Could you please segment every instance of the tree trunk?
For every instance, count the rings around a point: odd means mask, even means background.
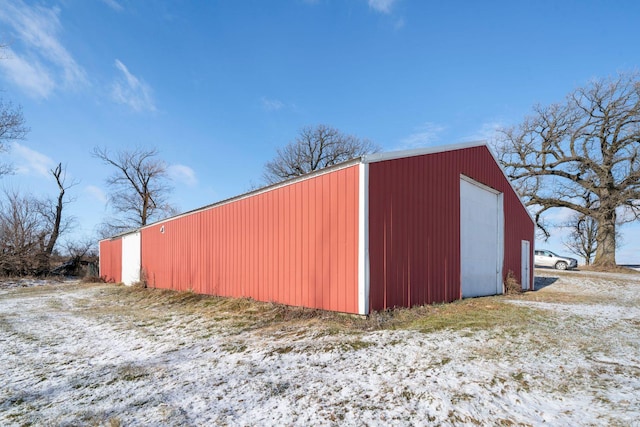
[[[51,171],[57,182],[59,189],[59,193],[57,201],[55,217],[51,235],[45,249],[47,257],[51,256],[60,233],[60,228],[64,203],[65,187],[61,177],[62,171],[60,163],[55,170]]]
[[[594,266],[609,268],[616,267],[616,261],[615,257],[616,247],[616,215],[615,209],[604,213],[604,217],[600,218],[597,236],[597,248],[594,262],[593,263]]]

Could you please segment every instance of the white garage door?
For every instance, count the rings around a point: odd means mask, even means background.
[[[465,177],[461,177],[460,185],[461,227],[461,289],[463,298],[498,294],[502,293],[503,223],[502,194]]]
[[[122,237],[122,282],[127,285],[132,285],[132,284],[140,281],[141,255],[140,232],[135,232]]]

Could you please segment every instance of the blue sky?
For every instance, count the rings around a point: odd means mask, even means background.
[[[22,106],[31,133],[1,158],[16,165],[17,174],[2,178],[0,186],[55,196],[57,188],[46,172],[60,161],[67,167],[69,178],[79,183],[69,191],[74,199],[67,210],[78,219],[70,238],[93,235],[96,226],[107,214],[105,179],[112,171],[89,154],[94,146],[105,146],[112,150],[139,146],[159,148],[173,175],[173,201],[182,212],[238,194],[260,184],[264,163],[273,157],[277,148],[292,140],[302,126],[322,123],[376,142],[386,151],[490,138],[497,127],[520,123],[534,105],[561,101],[568,92],[594,78],[637,69],[640,63],[640,3],[633,1],[445,1],[392,0],[186,1],[82,0],[34,1],[0,0],[0,42],[9,45],[0,64],[0,96]],[[617,254],[619,263],[640,262],[640,227],[636,224],[622,228],[624,243]],[[559,230],[549,242],[536,245],[563,252]],[[550,216],[561,217],[566,214],[559,210]]]

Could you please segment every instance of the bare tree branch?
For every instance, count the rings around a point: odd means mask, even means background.
[[[316,170],[325,168],[369,153],[378,151],[379,147],[368,140],[345,134],[334,128],[323,125],[318,125],[314,127],[308,126],[303,128],[295,140],[287,145],[277,150],[277,155],[273,160],[266,163],[263,178],[268,183],[275,183],[309,173]]]
[[[56,179],[59,189],[59,194],[55,204],[51,199],[42,199],[29,195],[23,195],[15,191],[5,190],[4,196],[0,201],[0,274],[7,275],[45,275],[49,273],[49,262],[58,239],[68,228],[72,222],[73,218],[63,216],[63,207],[67,202],[64,198],[66,190],[70,187],[64,184],[64,170],[60,164],[55,169],[51,171]]]
[[[590,217],[579,214],[576,214],[568,221],[561,226],[569,229],[569,235],[563,239],[564,246],[571,252],[583,258],[586,265],[590,265],[597,248],[597,239],[598,225],[597,221]]]
[[[65,232],[72,220],[70,217],[63,220],[63,208],[66,203],[65,198],[65,194],[67,190],[76,184],[75,182],[65,186],[66,176],[66,172],[60,162],[56,167],[50,171],[56,182],[59,191],[55,206],[48,211],[53,213],[53,215],[49,215],[52,226],[51,232],[44,252],[50,257],[52,253],[60,234]]]
[[[22,110],[19,106],[15,106],[10,102],[5,102],[0,97],[0,154],[7,151],[10,147],[8,146],[10,142],[23,139],[29,130],[25,125],[25,121],[22,114]],[[0,177],[13,171],[13,167],[9,164],[0,162]],[[0,43],[0,60],[5,59],[1,53],[7,46]]]
[[[640,216],[640,94],[639,75],[634,73],[596,81],[569,94],[564,103],[534,108],[534,115],[527,118],[519,126],[503,129],[496,146],[501,162],[527,205],[536,207],[536,219],[542,218],[542,213],[555,207],[565,207],[573,210],[583,217],[593,218],[597,224],[597,249],[594,264],[606,266],[615,265],[616,227],[619,223],[637,220]],[[617,212],[623,206],[626,214],[618,219]]]
[[[169,204],[167,200],[172,190],[168,182],[167,166],[165,162],[157,158],[159,152],[155,149],[146,149],[138,148],[131,151],[125,150],[119,151],[114,154],[109,153],[106,148],[95,147],[93,151],[93,156],[116,169],[115,173],[109,177],[106,181],[111,190],[109,200],[112,207],[118,216],[115,221],[111,221],[106,228],[122,231],[146,225],[150,222],[176,213],[176,209]]]
[[[24,139],[29,130],[25,125],[25,121],[20,107],[15,107],[9,102],[5,102],[0,98],[0,153],[8,151],[10,142]],[[5,174],[12,172],[12,167],[8,164],[0,162],[0,177]]]

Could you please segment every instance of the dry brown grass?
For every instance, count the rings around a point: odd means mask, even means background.
[[[444,330],[477,330],[498,327],[520,328],[530,326],[531,322],[544,317],[539,311],[523,306],[511,304],[506,299],[527,299],[541,301],[559,301],[576,297],[555,292],[536,292],[520,293],[509,296],[501,296],[467,299],[445,304],[435,304],[373,312],[368,317],[257,301],[247,298],[230,298],[198,294],[188,291],[176,291],[106,283],[79,283],[65,286],[97,289],[95,300],[84,309],[86,316],[117,316],[123,324],[129,323],[141,326],[159,325],[165,322],[171,322],[172,318],[186,316],[215,328],[233,328],[238,332],[251,331],[284,335],[303,335],[310,333],[322,335],[343,333],[358,334],[368,331],[395,329],[419,330],[426,332]]]
[[[502,327],[519,329],[525,328],[538,321],[544,321],[548,318],[548,314],[531,308],[512,304],[505,302],[504,297],[491,297],[468,299],[438,306],[429,306],[433,311],[425,315],[420,315],[419,311],[411,314],[412,319],[406,322],[400,322],[399,327],[410,329],[417,329],[423,332],[433,332],[441,330],[482,330]]]
[[[81,283],[104,283],[106,282],[104,278],[103,277],[93,276],[86,276],[81,279]]]
[[[600,272],[617,273],[637,275],[640,274],[640,272],[636,270],[626,267],[620,265],[613,267],[604,267],[589,265],[582,265],[584,266],[579,266],[578,271],[589,271]]]
[[[201,318],[224,323],[229,326],[241,327],[247,329],[279,328],[283,326],[317,325],[322,328],[329,329],[338,328],[342,329],[359,328],[367,319],[357,316],[301,307],[294,307],[281,304],[257,301],[247,298],[230,298],[199,294],[188,291],[176,291],[147,288],[112,286],[108,287],[110,296],[112,309],[114,303],[125,307],[135,307],[139,311],[160,311],[164,313],[171,313],[191,315],[196,315]]]
[[[512,296],[513,299],[520,299],[529,301],[544,302],[567,303],[583,304],[602,303],[604,298],[602,296],[586,295],[578,295],[572,292],[554,291],[544,289],[540,291],[523,293],[517,296]]]
[[[518,282],[513,271],[509,270],[505,279],[504,284],[505,294],[510,295],[515,294],[519,294],[523,292],[521,284]]]
[[[409,329],[427,332],[448,329],[454,330],[469,329],[474,330],[505,326],[514,327],[530,325],[533,320],[544,317],[536,310],[508,303],[503,296],[468,299],[446,304],[437,304],[395,309],[372,313],[366,317],[307,308],[287,306],[282,304],[260,302],[246,298],[228,298],[197,294],[192,292],[180,292],[156,289],[147,289],[131,287],[111,286],[109,310],[115,310],[114,303],[121,305],[124,311],[134,308],[141,316],[143,312],[156,312],[192,315],[244,330],[261,330],[267,333],[276,332],[283,333],[288,330],[295,335],[301,330],[312,330],[319,334],[351,333],[389,329]]]

